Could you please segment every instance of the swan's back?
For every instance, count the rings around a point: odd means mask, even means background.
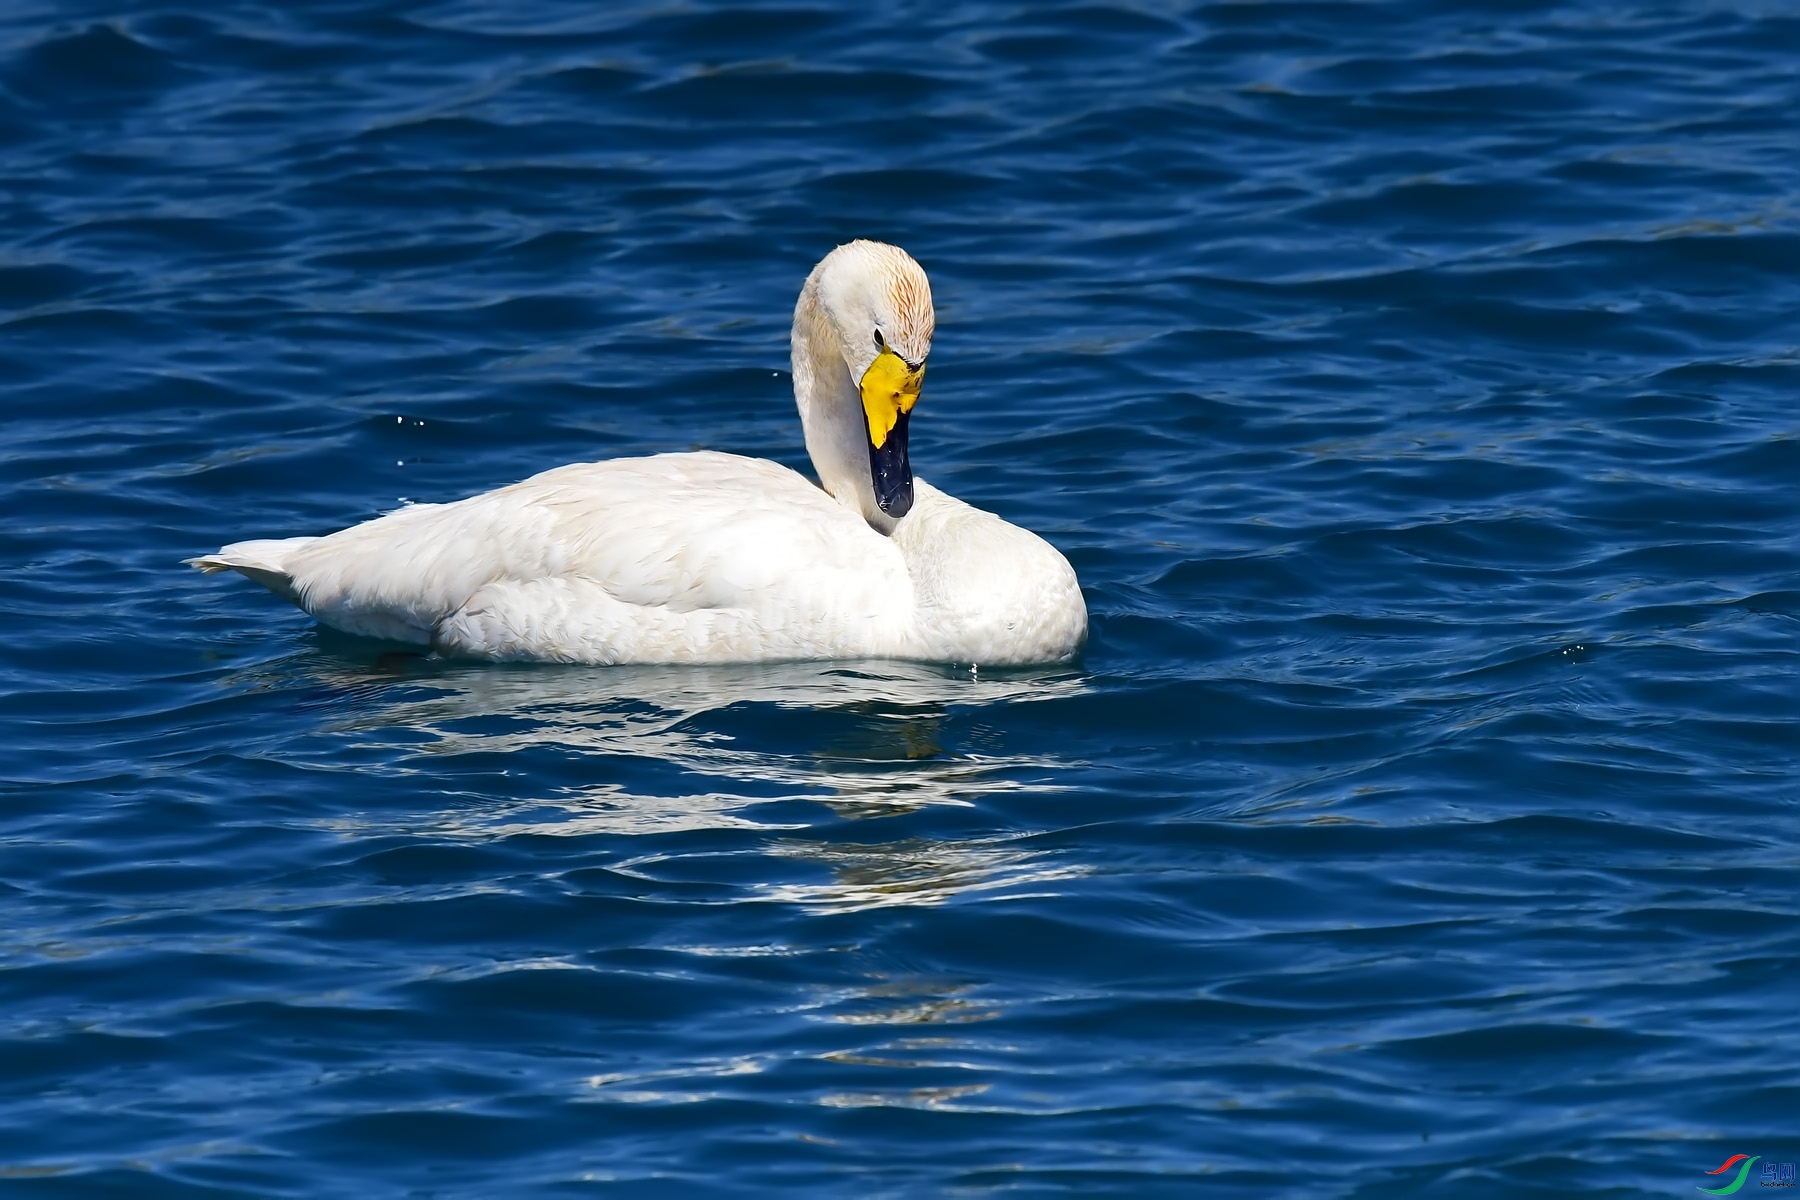
[[[607,598],[627,607],[660,610],[659,618],[716,609],[755,612],[759,627],[821,621],[821,608],[854,610],[878,617],[911,600],[901,555],[858,518],[799,475],[775,463],[710,451],[573,464],[454,503],[413,505],[325,537],[235,544],[194,562],[204,570],[236,569],[291,599],[326,624],[348,632],[421,644],[438,642],[441,629],[493,585],[562,581],[602,589]],[[517,626],[542,625],[541,614],[518,610],[497,615]],[[513,596],[514,607],[533,603],[532,596]]]

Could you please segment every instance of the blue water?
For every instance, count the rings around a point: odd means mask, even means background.
[[[0,932],[0,1191],[9,1196],[1474,1197],[1690,1195],[1729,1154],[1800,1159],[1800,15],[1777,1],[815,5],[17,0],[0,11],[0,382]],[[1079,570],[1093,618],[1081,663],[1013,674],[879,663],[693,670],[561,669],[441,663],[331,634],[242,579],[199,577],[177,561],[241,537],[323,533],[411,501],[449,500],[571,460],[708,446],[804,464],[785,357],[793,294],[817,257],[854,235],[901,243],[931,272],[940,330],[912,441],[919,475],[1050,538]]]

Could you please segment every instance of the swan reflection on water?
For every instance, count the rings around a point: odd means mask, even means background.
[[[1068,698],[1086,690],[1082,676],[1067,669],[974,674],[965,668],[901,662],[751,664],[742,666],[573,668],[472,666],[370,652],[347,640],[321,637],[321,647],[234,682],[290,689],[303,679],[325,717],[318,732],[384,759],[372,768],[365,753],[358,771],[428,775],[456,801],[432,811],[336,813],[328,824],[342,834],[398,833],[481,841],[514,836],[637,835],[732,829],[798,833],[816,824],[791,802],[823,803],[835,816],[854,820],[912,812],[928,806],[970,807],[1003,793],[1061,790],[1048,779],[1073,764],[1045,755],[1016,755],[968,748],[981,708]],[[829,879],[792,881],[792,866],[753,886],[755,897],[834,911],[887,905],[942,903],[954,896],[1071,874],[1009,835],[945,840],[914,837],[879,844],[781,836],[758,844],[765,862],[803,860],[828,869]],[[646,845],[647,855],[614,864],[617,871],[649,870],[665,856]],[[458,756],[471,758],[467,787],[454,784]],[[519,775],[528,768],[539,794],[519,796]],[[942,744],[954,716],[960,749]],[[481,780],[511,774],[504,786],[483,788]]]

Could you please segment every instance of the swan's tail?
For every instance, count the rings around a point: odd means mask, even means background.
[[[216,553],[183,560],[187,564],[209,574],[233,569],[297,605],[302,604],[290,574],[282,565],[288,555],[318,540],[314,537],[296,537],[284,539],[265,539],[244,541],[227,545]]]

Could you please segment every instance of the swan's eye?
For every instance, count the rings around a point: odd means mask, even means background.
[[[885,340],[880,330],[876,329],[874,332],[874,343],[879,350],[884,350],[886,346]]]

